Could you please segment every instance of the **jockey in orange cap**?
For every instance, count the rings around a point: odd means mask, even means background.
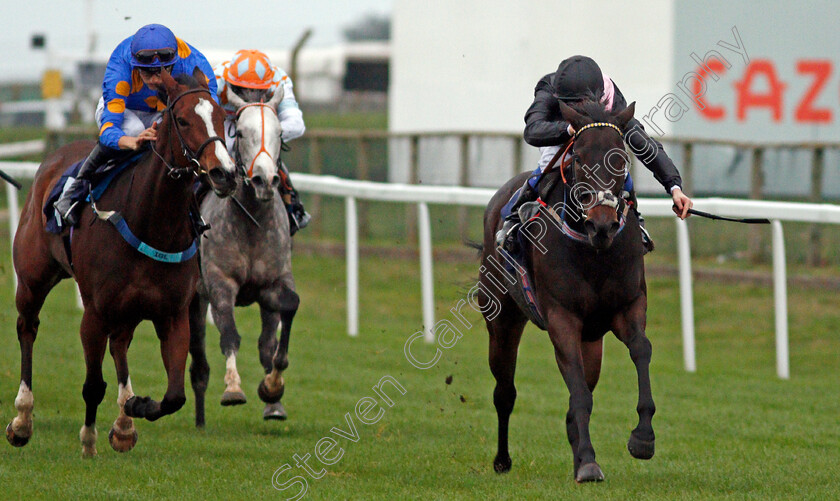
[[[265,54],[256,50],[239,50],[232,59],[217,65],[214,69],[220,102],[227,113],[225,124],[225,138],[229,152],[234,155],[234,142],[236,134],[235,116],[237,111],[236,107],[229,103],[227,95],[228,88],[246,102],[268,102],[278,89],[282,90],[283,98],[279,103],[276,110],[281,123],[281,138],[284,143],[303,136],[305,129],[302,113],[295,98],[292,81],[283,70],[273,65]],[[310,215],[304,210],[297,193],[291,183],[287,167],[281,162],[277,162],[283,181],[280,187],[281,194],[290,216],[290,228],[292,234],[309,224]]]

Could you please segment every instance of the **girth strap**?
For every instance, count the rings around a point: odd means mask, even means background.
[[[181,252],[173,253],[164,252],[154,248],[143,242],[132,233],[122,215],[116,211],[108,211],[103,213],[97,212],[94,204],[94,209],[98,218],[111,222],[119,233],[128,244],[139,252],[159,262],[172,263],[179,263],[184,262],[194,257],[197,251],[197,238],[194,238],[190,246],[185,250]]]

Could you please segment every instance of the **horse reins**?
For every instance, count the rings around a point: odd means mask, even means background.
[[[172,178],[177,179],[183,175],[192,172],[196,174],[207,173],[198,160],[205,148],[215,141],[220,141],[224,146],[224,139],[219,136],[212,136],[207,139],[201,144],[196,152],[193,152],[185,142],[173,110],[176,103],[182,98],[188,94],[204,92],[210,95],[212,100],[212,95],[208,89],[200,88],[190,89],[180,94],[171,101],[164,110],[163,114],[169,113],[170,118],[182,148],[184,156],[191,162],[195,164],[197,168],[185,167],[174,167],[168,162],[153,148],[152,149],[168,169],[168,173]],[[170,151],[173,164],[175,155],[172,144],[170,143]]]

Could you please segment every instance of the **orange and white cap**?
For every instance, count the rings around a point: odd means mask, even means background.
[[[257,50],[239,50],[224,71],[223,76],[226,82],[237,86],[256,89],[267,89],[271,86],[274,75],[274,70],[267,56],[263,53]]]

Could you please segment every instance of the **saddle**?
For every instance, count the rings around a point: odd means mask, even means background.
[[[113,180],[128,167],[134,165],[147,152],[146,151],[134,152],[128,156],[123,156],[110,160],[98,169],[92,176],[92,182],[83,181],[79,187],[70,193],[71,200],[76,201],[88,202],[98,200]],[[46,217],[46,231],[59,235],[65,228],[65,222],[52,205],[59,199],[63,191],[70,188],[85,159],[81,159],[67,168],[53,188],[43,208],[43,212]]]

